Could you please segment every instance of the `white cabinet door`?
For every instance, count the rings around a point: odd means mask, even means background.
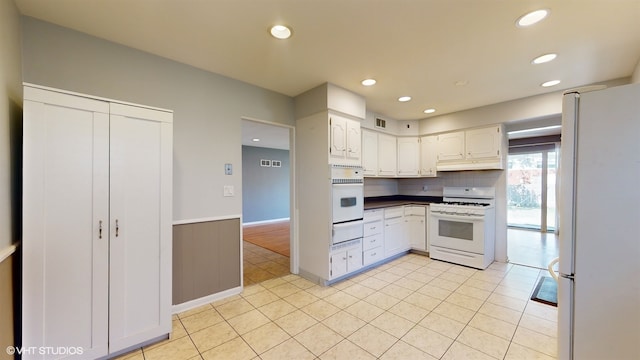
[[[346,274],[347,274],[347,263],[348,265],[347,256],[347,251],[340,251],[342,252],[333,253],[330,259],[331,267],[330,265],[331,271],[331,278],[337,278]]]
[[[399,137],[397,140],[397,172],[398,176],[418,176],[420,172],[420,143],[418,137]]]
[[[171,124],[163,121],[168,113],[138,107],[112,104],[111,121],[111,174],[110,291],[110,320],[109,329],[110,353],[167,333],[171,331],[170,310],[171,260],[169,256],[171,227],[167,225],[166,218],[170,219],[171,165]]]
[[[108,354],[108,254],[109,234],[108,222],[109,190],[108,166],[109,132],[108,103],[61,94],[26,89],[24,105],[23,168],[23,297],[22,330],[23,347],[82,347],[84,358],[97,358]],[[23,359],[42,358],[37,352],[23,355]]]
[[[346,154],[345,156],[349,163],[354,162],[360,163],[361,159],[362,150],[361,143],[361,132],[360,123],[357,121],[347,119],[346,126],[347,124],[346,150]]]
[[[436,172],[437,164],[437,136],[432,135],[430,136],[424,136],[420,138],[420,175],[423,177],[433,177],[437,176],[437,170]]]
[[[331,116],[329,120],[330,124],[330,154],[331,164],[341,164],[341,161],[345,158],[347,150],[346,148],[347,138],[347,119],[335,116]]]
[[[437,161],[445,161],[460,160],[464,159],[465,147],[465,131],[460,131],[458,132],[454,132],[442,134],[437,136],[438,146],[438,154]]]
[[[362,268],[363,264],[363,253],[361,247],[360,249],[356,249],[348,250],[347,253],[347,271],[351,272],[359,269]]]
[[[391,135],[383,134],[378,134],[378,167],[379,165],[378,174],[380,176],[396,176],[397,168],[397,152],[396,137]]]
[[[385,218],[384,222],[385,226],[384,231],[384,252],[386,258],[401,252],[409,248],[409,244],[405,229],[406,229],[403,213],[403,207],[385,208]]]
[[[362,160],[363,172],[364,176],[376,176],[378,169],[378,134],[375,132],[363,129],[362,130]]]
[[[486,127],[488,128],[475,129],[466,131],[466,156],[467,160],[470,160],[486,158],[495,158],[500,156],[500,152],[502,136],[500,126]]]
[[[427,251],[426,238],[426,211],[424,206],[405,206],[405,218],[410,246],[412,248],[423,251]]]

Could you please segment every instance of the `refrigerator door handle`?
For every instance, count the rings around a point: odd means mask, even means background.
[[[575,275],[573,274],[562,274],[562,273],[558,275],[562,278],[568,279],[574,281],[575,279]]]

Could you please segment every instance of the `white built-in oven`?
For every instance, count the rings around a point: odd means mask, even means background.
[[[362,238],[363,234],[364,198],[364,183],[361,167],[349,166],[331,165],[332,221],[332,244],[335,244],[355,239]]]

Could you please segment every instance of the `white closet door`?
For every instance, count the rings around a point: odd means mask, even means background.
[[[82,347],[83,358],[96,358],[107,354],[108,304],[108,155],[108,103],[35,89],[25,88],[24,114],[23,233],[23,347]],[[60,355],[44,355],[35,350],[32,354],[24,354],[23,359],[67,358]],[[103,226],[100,233],[100,222]]]
[[[170,305],[171,271],[171,132],[170,113],[111,103],[110,152],[111,166],[110,175],[111,193],[110,224],[111,231],[110,286],[110,313],[109,336],[111,353],[169,333],[171,329]]]

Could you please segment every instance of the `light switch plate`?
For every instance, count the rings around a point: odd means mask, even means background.
[[[224,196],[226,197],[230,197],[234,196],[234,186],[230,185],[226,185],[228,186],[224,186]]]
[[[232,175],[233,171],[232,168],[232,164],[230,163],[226,163],[225,166],[225,175]]]

